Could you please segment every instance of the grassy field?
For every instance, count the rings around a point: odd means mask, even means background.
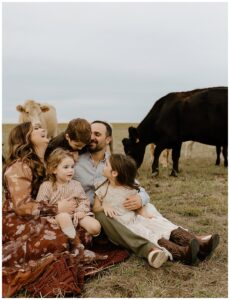
[[[183,146],[180,161],[180,173],[178,178],[169,177],[170,168],[160,169],[160,175],[156,178],[151,178],[151,165],[148,147],[146,153],[144,162],[139,171],[139,180],[151,197],[151,201],[159,210],[162,214],[173,222],[199,234],[218,232],[221,238],[219,245],[211,259],[193,267],[169,261],[157,270],[150,267],[146,261],[133,255],[127,260],[106,270],[87,280],[81,297],[102,298],[118,297],[122,298],[127,297],[173,297],[184,298],[189,297],[202,298],[227,298],[228,294],[227,269],[228,262],[227,239],[228,211],[227,190],[228,176],[227,169],[223,167],[223,159],[220,167],[215,165],[215,147],[195,143],[192,158],[185,160],[183,153]],[[127,137],[127,129],[130,124],[113,124],[114,134],[114,152],[124,152],[121,141],[123,137]],[[3,125],[3,143],[6,151],[6,141],[11,125]],[[59,128],[64,129],[65,124],[61,124]]]

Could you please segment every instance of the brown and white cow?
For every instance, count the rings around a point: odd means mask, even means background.
[[[58,130],[57,118],[56,114],[56,110],[52,105],[46,104],[41,104],[32,100],[28,100],[23,104],[25,105],[17,105],[16,109],[20,114],[19,119],[19,123],[30,121],[33,123],[40,123],[43,128],[47,130],[47,137],[50,138],[57,136]]]

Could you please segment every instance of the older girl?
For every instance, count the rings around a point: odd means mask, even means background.
[[[171,222],[162,216],[156,209],[152,209],[150,204],[140,211],[130,211],[122,205],[127,196],[137,193],[139,186],[135,183],[136,171],[137,171],[135,163],[132,158],[121,154],[112,154],[106,163],[103,174],[107,179],[100,185],[96,191],[96,196],[94,204],[94,212],[104,211],[107,216],[114,218],[135,233],[154,243],[158,249],[163,250],[171,258],[175,260],[179,260],[187,264],[197,264],[198,258],[202,260],[210,256],[219,243],[219,237],[217,234],[201,237],[196,236],[181,228]],[[149,253],[148,262],[155,267],[159,267],[161,264],[155,264],[158,259],[159,251],[155,250]]]

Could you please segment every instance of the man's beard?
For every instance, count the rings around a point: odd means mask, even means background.
[[[102,147],[96,143],[94,142],[93,144],[94,146],[95,147],[91,148],[89,143],[88,147],[90,153],[95,153],[100,151],[103,150],[103,147]]]

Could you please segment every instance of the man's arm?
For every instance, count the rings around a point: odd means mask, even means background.
[[[150,202],[150,198],[148,194],[143,187],[140,187],[140,191],[138,193],[139,197],[140,195],[141,201],[141,206],[143,206]]]
[[[127,198],[124,202],[124,207],[129,210],[134,210],[138,209],[142,207],[148,203],[150,202],[150,198],[148,194],[145,190],[144,188],[140,187],[140,191],[135,195],[132,195]]]

